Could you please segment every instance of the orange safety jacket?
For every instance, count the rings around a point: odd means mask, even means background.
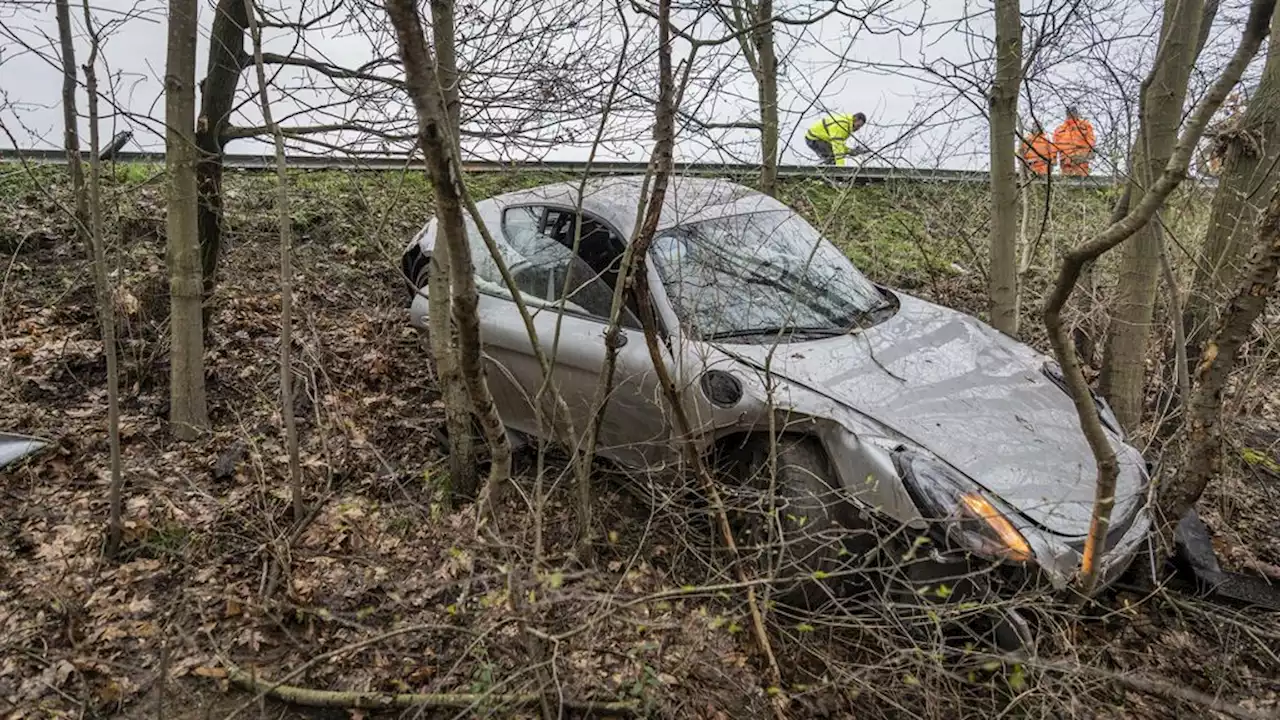
[[[1047,175],[1055,163],[1057,152],[1054,146],[1043,131],[1033,133],[1028,143],[1024,141],[1022,156],[1030,171],[1038,175]]]
[[[1090,122],[1082,118],[1067,118],[1055,131],[1053,137],[1053,144],[1063,159],[1078,162],[1087,160],[1093,154],[1096,140],[1094,130]]]

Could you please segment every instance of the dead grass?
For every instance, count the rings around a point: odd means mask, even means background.
[[[0,239],[9,267],[0,314],[0,428],[55,438],[55,450],[0,480],[0,709],[9,717],[131,716],[224,717],[251,697],[225,688],[224,658],[278,680],[318,656],[395,631],[410,630],[320,662],[290,682],[326,689],[491,693],[549,692],[553,698],[633,700],[650,717],[762,718],[783,707],[788,717],[1164,717],[1201,712],[1194,704],[1123,690],[1107,673],[1148,676],[1261,709],[1280,707],[1280,620],[1222,609],[1171,594],[1107,596],[1100,616],[1086,621],[1073,608],[1030,597],[1042,629],[1036,660],[1014,665],[978,655],[941,657],[930,617],[913,621],[876,603],[801,617],[773,608],[769,626],[786,674],[783,688],[768,690],[747,631],[745,595],[717,550],[697,496],[668,478],[636,477],[602,467],[595,486],[604,536],[590,565],[573,556],[568,478],[552,453],[544,465],[553,490],[545,521],[546,557],[529,558],[533,528],[521,493],[510,493],[499,517],[500,544],[477,542],[471,533],[471,507],[444,508],[433,491],[444,467],[432,437],[441,420],[424,346],[406,324],[396,260],[404,241],[425,219],[430,199],[419,179],[300,174],[297,191],[297,412],[312,521],[292,546],[277,397],[275,255],[263,176],[231,175],[229,242],[207,356],[214,435],[204,441],[182,444],[167,437],[162,193],[131,178],[109,193],[122,327],[124,465],[128,497],[125,559],[110,565],[100,558],[106,489],[105,372],[83,256],[44,191],[0,173]],[[858,198],[860,225],[837,229],[844,248],[861,247],[879,281],[905,280],[925,296],[975,313],[983,307],[981,234],[973,232],[979,195],[921,193],[896,221],[882,210],[902,204],[902,188],[872,188]],[[1209,518],[1220,535],[1264,562],[1277,563],[1275,478],[1251,468],[1217,487],[1209,506],[1246,491],[1255,495]],[[485,178],[483,192],[538,182],[536,177]],[[1275,461],[1274,433],[1240,441]],[[456,715],[514,715],[514,710],[481,703]],[[518,483],[527,495],[537,458],[525,456]],[[885,238],[900,220],[921,232]],[[1277,428],[1268,409],[1254,413],[1260,428]]]

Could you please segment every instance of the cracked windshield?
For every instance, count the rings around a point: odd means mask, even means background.
[[[809,223],[789,211],[778,210],[718,218],[671,229],[655,240],[651,250],[671,302],[683,322],[704,339],[711,339],[777,333],[784,330],[835,333],[844,332],[865,315],[885,305],[884,296],[832,245],[823,239]]]

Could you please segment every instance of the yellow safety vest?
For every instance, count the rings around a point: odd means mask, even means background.
[[[811,127],[807,132],[806,137],[810,139],[829,142],[847,140],[854,131],[855,121],[853,114],[834,114],[823,119]]]

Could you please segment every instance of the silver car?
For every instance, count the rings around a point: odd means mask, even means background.
[[[968,577],[976,560],[999,566],[998,583],[1029,582],[1061,590],[1079,567],[1094,498],[1096,468],[1059,371],[1051,359],[966,315],[873,283],[800,215],[775,199],[728,181],[683,177],[673,179],[646,269],[663,335],[662,353],[695,431],[688,440],[727,473],[726,489],[772,486],[778,526],[810,578],[834,559],[885,549],[885,533],[901,538],[916,563],[906,573],[912,584],[941,587],[938,578]],[[539,342],[549,355],[558,334],[553,378],[581,429],[592,410],[606,352],[604,334],[621,257],[636,228],[643,187],[639,177],[590,180],[580,198],[576,182],[499,195],[478,205],[533,316]],[[598,453],[630,467],[659,470],[680,462],[678,433],[654,374],[632,298],[627,298],[613,395],[604,412]],[[487,377],[504,423],[519,435],[542,436],[531,401],[543,380],[522,320],[476,229],[471,226],[482,338],[490,363]],[[1147,468],[1139,451],[1127,444],[1113,415],[1100,398],[1096,405],[1121,463],[1113,522],[1101,560],[1101,586],[1115,579],[1142,547],[1150,526]],[[403,257],[403,272],[416,289],[410,312],[413,325],[427,328],[426,270],[435,240],[434,220],[413,240]],[[830,552],[833,528],[863,529],[840,540],[840,552]],[[764,473],[773,446],[777,473]]]

